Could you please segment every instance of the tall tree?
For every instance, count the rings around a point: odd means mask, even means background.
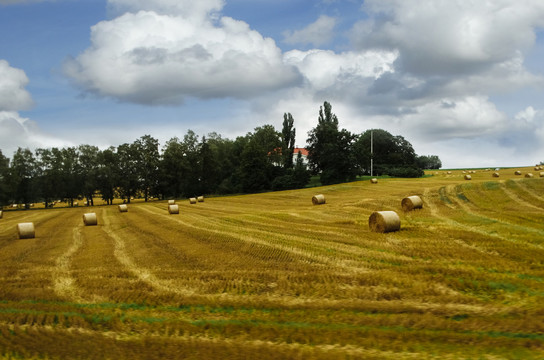
[[[159,170],[160,176],[159,185],[162,196],[179,198],[183,192],[183,177],[188,167],[185,157],[185,149],[179,138],[175,137],[167,141],[163,149],[162,159],[159,165]]]
[[[289,169],[293,167],[293,153],[295,145],[295,141],[296,129],[292,126],[294,126],[294,120],[291,113],[284,113],[284,118],[281,136],[281,145],[282,163],[284,169]]]
[[[81,179],[81,192],[85,197],[89,205],[94,206],[94,192],[98,189],[99,155],[99,147],[88,145],[80,145],[78,148],[79,159]]]
[[[365,132],[359,136],[354,147],[357,161],[362,173],[370,174],[371,144],[371,137],[373,144],[373,152],[372,156],[374,168],[374,173],[378,175],[386,175],[402,177],[417,177],[423,174],[422,170],[416,165],[416,154],[411,144],[403,136],[394,136],[385,130],[379,129],[372,129]]]
[[[338,126],[339,124],[337,116],[332,111],[332,106],[326,100],[320,109],[317,126],[309,132],[309,137],[307,140],[309,153],[308,158],[311,169],[315,172],[320,174],[321,183],[325,185],[353,180],[356,175],[356,167],[352,147],[355,136],[345,129],[339,130]]]
[[[118,177],[119,178],[118,166],[119,160],[115,147],[111,147],[99,152],[98,158],[97,184],[103,200],[107,202],[106,203],[111,205],[115,196],[115,190],[119,183]],[[92,205],[92,202],[87,204]]]
[[[25,208],[28,208],[30,203],[34,202],[37,198],[37,194],[35,186],[36,160],[31,151],[27,148],[23,149],[19,147],[14,154],[11,164],[10,171],[10,183],[12,191],[12,200],[16,202],[25,204]]]
[[[5,157],[0,150],[0,208],[8,204],[9,198],[9,188],[8,184],[9,172],[9,165],[10,163],[9,158]]]
[[[137,192],[139,188],[139,180],[140,180],[138,164],[138,152],[137,145],[125,143],[126,144],[119,145],[117,149],[118,167],[118,175],[117,173],[120,195],[128,203],[130,203],[131,199]]]
[[[137,166],[140,179],[140,187],[144,194],[145,201],[147,202],[150,194],[157,192],[158,184],[158,171],[160,158],[159,149],[159,141],[149,135],[144,135],[133,143],[135,153],[137,157]]]

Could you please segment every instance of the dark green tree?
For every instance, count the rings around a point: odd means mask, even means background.
[[[172,197],[176,198],[180,197],[184,191],[183,188],[183,177],[188,168],[186,157],[185,147],[176,136],[168,141],[163,148],[162,158],[159,167],[160,178],[159,185],[163,197]]]
[[[160,163],[159,145],[159,141],[149,135],[144,135],[133,143],[134,151],[137,158],[136,163],[137,169],[139,176],[139,188],[143,193],[145,201],[148,201],[150,194],[156,195],[158,191],[159,161]]]
[[[99,147],[88,145],[80,145],[78,148],[81,182],[81,194],[86,198],[87,202],[90,206],[94,206],[94,195],[99,186],[98,184],[99,180]]]
[[[423,175],[423,171],[417,166],[416,159],[416,154],[411,144],[401,136],[394,136],[385,130],[379,129],[372,129],[365,132],[359,136],[354,146],[355,158],[362,174],[370,174],[371,152],[371,140],[373,143],[373,152],[372,156],[373,162],[373,175],[388,175],[398,177],[418,177]]]
[[[345,129],[339,130],[337,116],[332,113],[332,107],[328,102],[324,102],[324,105],[320,108],[317,126],[310,131],[307,141],[308,145],[307,149],[309,153],[308,158],[311,170],[316,173],[320,173],[320,180],[323,185],[331,184],[354,180],[357,173],[355,160],[352,148],[355,136]]]
[[[119,189],[119,195],[128,203],[130,203],[132,197],[136,194],[139,189],[140,182],[139,165],[138,161],[139,157],[137,145],[125,143],[117,147],[117,161],[118,159],[117,177]]]
[[[98,188],[101,194],[102,198],[106,203],[111,205],[116,194],[115,190],[119,183],[119,174],[118,170],[119,166],[119,160],[115,147],[111,147],[99,152],[98,157],[97,182]],[[93,203],[87,203],[90,205]]]
[[[419,168],[424,169],[439,169],[443,166],[442,165],[441,161],[437,155],[424,155],[420,156],[416,156],[416,162]]]
[[[245,147],[241,155],[240,172],[242,188],[244,192],[257,192],[271,189],[271,183],[274,178],[279,175],[281,159],[281,145],[280,134],[276,131],[272,125],[263,125],[265,126],[256,128],[253,134],[249,136],[249,142]]]
[[[8,184],[12,193],[11,200],[15,202],[24,204],[27,209],[29,208],[29,204],[36,201],[38,193],[36,187],[35,177],[37,169],[36,160],[32,152],[28,149],[18,148],[13,157],[11,164]]]
[[[296,131],[294,127],[294,120],[291,113],[284,113],[284,118],[281,136],[281,150],[283,169],[289,169],[293,167],[293,153],[295,145],[295,141]]]
[[[8,205],[9,201],[9,195],[10,191],[8,182],[9,176],[9,167],[10,163],[9,158],[5,157],[0,150],[0,210],[4,206]]]

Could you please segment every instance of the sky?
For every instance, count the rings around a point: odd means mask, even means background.
[[[0,0],[0,151],[10,158],[18,147],[39,148],[64,147],[88,144],[104,148],[132,142],[145,134],[157,138],[163,146],[172,137],[183,138],[189,129],[201,136],[213,131],[231,140],[268,123],[281,130],[284,112],[293,114],[297,146],[305,146],[308,133],[317,123],[319,108],[328,100],[339,120],[339,126],[357,135],[369,129],[384,129],[409,141],[418,155],[439,155],[444,168],[531,166],[544,160],[544,1],[538,0],[196,0]]]

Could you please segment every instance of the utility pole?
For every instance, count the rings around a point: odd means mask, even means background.
[[[370,170],[371,174],[371,178],[373,175],[373,132],[371,129],[371,157],[370,161],[371,171]]]

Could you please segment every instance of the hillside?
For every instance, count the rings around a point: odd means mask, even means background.
[[[434,171],[422,179],[380,179],[377,185],[364,181],[317,188],[252,195],[209,198],[196,204],[178,199],[179,215],[169,215],[165,201],[129,204],[128,213],[120,213],[115,205],[26,211],[5,211],[0,222],[0,355],[8,359],[155,359],[178,358],[201,359],[253,358],[266,359],[543,359],[544,353],[544,180],[532,168],[523,168],[522,173],[534,172],[535,178],[514,175],[515,168],[502,170],[498,179],[489,171],[478,170],[468,182],[460,171]],[[367,221],[372,211],[395,210],[401,217],[401,231],[384,234],[370,232]],[[37,232],[35,239],[17,239],[16,223],[33,221]],[[402,198],[418,194],[423,200],[423,208],[405,213],[400,208]],[[82,214],[96,211],[99,226],[83,226]],[[326,205],[313,205],[311,199],[314,194],[325,194]]]

